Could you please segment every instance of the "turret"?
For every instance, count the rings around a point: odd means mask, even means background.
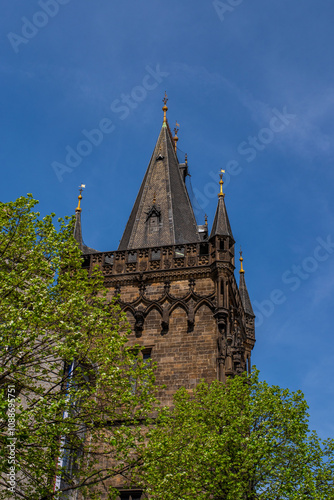
[[[89,247],[84,244],[82,236],[81,215],[82,210],[81,207],[82,193],[85,186],[86,185],[82,184],[79,187],[78,205],[75,211],[75,223],[74,227],[73,236],[77,242],[80,249],[84,255],[90,254],[95,252],[97,251]]]
[[[220,177],[220,191],[218,194],[218,202],[213,224],[209,239],[215,251],[217,260],[223,260],[229,262],[234,270],[234,248],[235,240],[234,240],[225,204],[225,195],[223,192],[223,176],[224,170],[221,170]]]
[[[245,279],[245,272],[243,268],[243,261],[242,252],[240,249],[240,269],[239,292],[245,314],[246,329],[246,333],[247,339],[245,344],[246,352],[246,358],[248,366],[249,372],[251,368],[250,356],[251,358],[251,350],[253,349],[255,342],[255,317],[251,303],[246,284]]]

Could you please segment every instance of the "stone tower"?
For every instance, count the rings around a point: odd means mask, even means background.
[[[82,245],[80,211],[77,211],[76,236],[85,256],[85,265],[88,269],[99,264],[103,272],[106,286],[110,289],[110,295],[118,295],[121,306],[126,312],[132,328],[131,343],[143,345],[142,355],[157,362],[156,383],[166,385],[163,402],[170,403],[174,392],[181,386],[192,389],[202,378],[209,382],[215,379],[222,380],[251,368],[251,352],[255,342],[254,329],[254,315],[246,286],[241,256],[240,282],[238,286],[234,273],[235,267],[235,243],[227,213],[223,188],[223,172],[221,176],[217,208],[210,235],[207,224],[197,225],[185,182],[188,171],[187,159],[180,164],[177,155],[177,128],[173,138],[167,119],[167,97],[164,98],[164,117],[162,127],[150,161],[118,249],[114,251],[100,253]]]

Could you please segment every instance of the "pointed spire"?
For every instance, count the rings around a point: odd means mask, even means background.
[[[242,252],[240,249],[240,258],[241,268],[239,272],[240,273],[239,290],[240,295],[244,310],[246,314],[250,316],[255,317],[252,307],[245,281],[245,273],[243,267],[243,261]]]
[[[81,251],[85,254],[94,253],[97,251],[87,246],[83,243],[82,233],[81,218],[81,210],[82,212],[81,206],[82,194],[83,190],[86,186],[82,183],[79,187],[78,206],[76,207],[75,214],[75,222],[73,234],[74,238],[77,242]]]
[[[175,134],[173,138],[174,141],[175,153],[177,152],[177,143],[179,139],[177,135],[177,134],[179,130],[179,125],[176,120],[176,125],[174,129],[174,132]]]
[[[167,122],[167,113],[168,109],[167,105],[168,99],[166,91],[165,90],[165,95],[163,101],[164,105],[162,109],[164,113],[164,115],[163,124],[166,124]],[[165,126],[167,125],[164,125]]]
[[[243,260],[244,260],[242,256],[242,251],[240,246],[240,253],[239,251],[240,257],[239,259],[241,267],[239,272],[240,274],[244,274],[243,264]]]
[[[220,178],[220,191],[218,195],[218,203],[213,224],[211,232],[210,237],[211,238],[217,235],[222,236],[230,236],[233,240],[233,236],[228,216],[224,200],[225,196],[223,192],[223,175],[224,171],[221,169]]]
[[[76,212],[81,212],[81,206],[82,194],[83,190],[85,187],[84,183],[83,185],[82,183],[79,187],[79,188],[78,205],[76,209]]]
[[[220,191],[218,195],[219,197],[223,197],[226,195],[223,192],[223,186],[224,182],[223,179],[223,175],[225,172],[225,170],[221,169],[220,178],[220,183],[219,181],[220,187]]]
[[[73,235],[79,246],[82,251],[83,248],[82,236],[81,221],[81,213],[82,209],[81,208],[82,192],[85,187],[82,183],[79,187],[78,206],[76,207],[75,214],[75,222],[74,231]]]
[[[152,156],[136,200],[119,246],[119,250],[153,247],[158,246],[192,243],[200,241],[195,217],[184,180],[183,173],[180,167],[175,150],[175,144],[168,123],[164,121]],[[158,211],[151,211],[154,194]],[[166,110],[167,95],[164,100],[164,114]]]

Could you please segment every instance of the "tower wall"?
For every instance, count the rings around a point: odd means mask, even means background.
[[[210,382],[218,377],[217,348],[218,329],[210,303],[205,299],[197,304],[193,312],[193,325],[189,323],[189,307],[196,302],[189,297],[190,293],[189,279],[173,281],[169,286],[169,300],[165,301],[163,305],[168,304],[168,330],[163,330],[163,312],[159,306],[159,299],[165,295],[165,283],[153,283],[147,286],[144,297],[151,302],[147,308],[145,302],[140,301],[136,309],[145,311],[142,332],[136,332],[136,324],[135,315],[129,306],[124,306],[132,332],[129,341],[131,345],[138,344],[150,351],[152,361],[157,363],[156,378],[158,386],[166,386],[161,395],[161,399],[164,404],[171,404],[173,395],[179,387],[194,388],[202,378]],[[214,282],[209,278],[197,279],[193,289],[200,297],[213,296],[215,287]],[[141,296],[137,285],[129,285],[121,288],[120,295],[121,302],[130,302]],[[111,288],[111,295],[115,293],[115,288]]]
[[[171,405],[175,391],[183,386],[190,392],[202,379],[209,383],[216,379],[224,382],[227,378],[251,369],[251,352],[255,343],[254,316],[243,273],[238,287],[234,273],[235,269],[234,240],[224,200],[223,185],[223,169],[220,176],[220,189],[217,209],[209,238],[207,219],[204,226],[198,226],[186,187],[185,178],[188,173],[188,163],[180,164],[176,153],[177,137],[173,137],[167,121],[167,96],[165,96],[163,125],[117,252],[98,253],[82,244],[80,210],[76,214],[76,227],[75,236],[84,254],[84,266],[91,272],[95,266],[101,268],[110,299],[114,296],[127,316],[131,329],[129,340],[130,347],[139,344],[143,349],[140,354],[156,363],[156,382],[159,387],[166,386],[160,393],[161,402],[165,405]],[[116,485],[122,492],[122,498],[131,498],[132,493],[128,491],[122,477]]]
[[[157,365],[156,376],[158,386],[165,385],[166,389],[161,394],[161,399],[164,404],[171,404],[173,395],[178,388],[183,387],[190,390],[196,386],[202,378],[209,383],[216,379],[224,381],[226,377],[245,371],[250,365],[251,350],[254,344],[254,319],[245,314],[234,275],[234,243],[232,239],[215,237],[208,243],[197,243],[179,246],[171,246],[92,254],[86,262],[91,270],[96,266],[101,267],[110,298],[116,296],[122,308],[126,313],[131,326],[130,345],[141,345]]]

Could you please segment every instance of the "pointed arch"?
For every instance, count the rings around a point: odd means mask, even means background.
[[[162,318],[163,314],[163,310],[161,306],[161,305],[156,302],[153,303],[151,303],[145,310],[145,316],[147,316],[150,312],[154,310],[158,311]]]
[[[135,316],[135,311],[134,307],[131,306],[131,305],[127,305],[122,309],[124,313],[130,312],[131,313],[134,318]]]
[[[169,312],[170,316],[174,310],[178,308],[180,308],[184,310],[187,315],[189,314],[189,309],[187,305],[184,302],[178,301],[174,303],[169,310]]]
[[[200,308],[204,305],[206,305],[212,312],[214,311],[214,307],[213,305],[208,299],[204,298],[197,303],[194,309],[194,313],[196,314]]]

